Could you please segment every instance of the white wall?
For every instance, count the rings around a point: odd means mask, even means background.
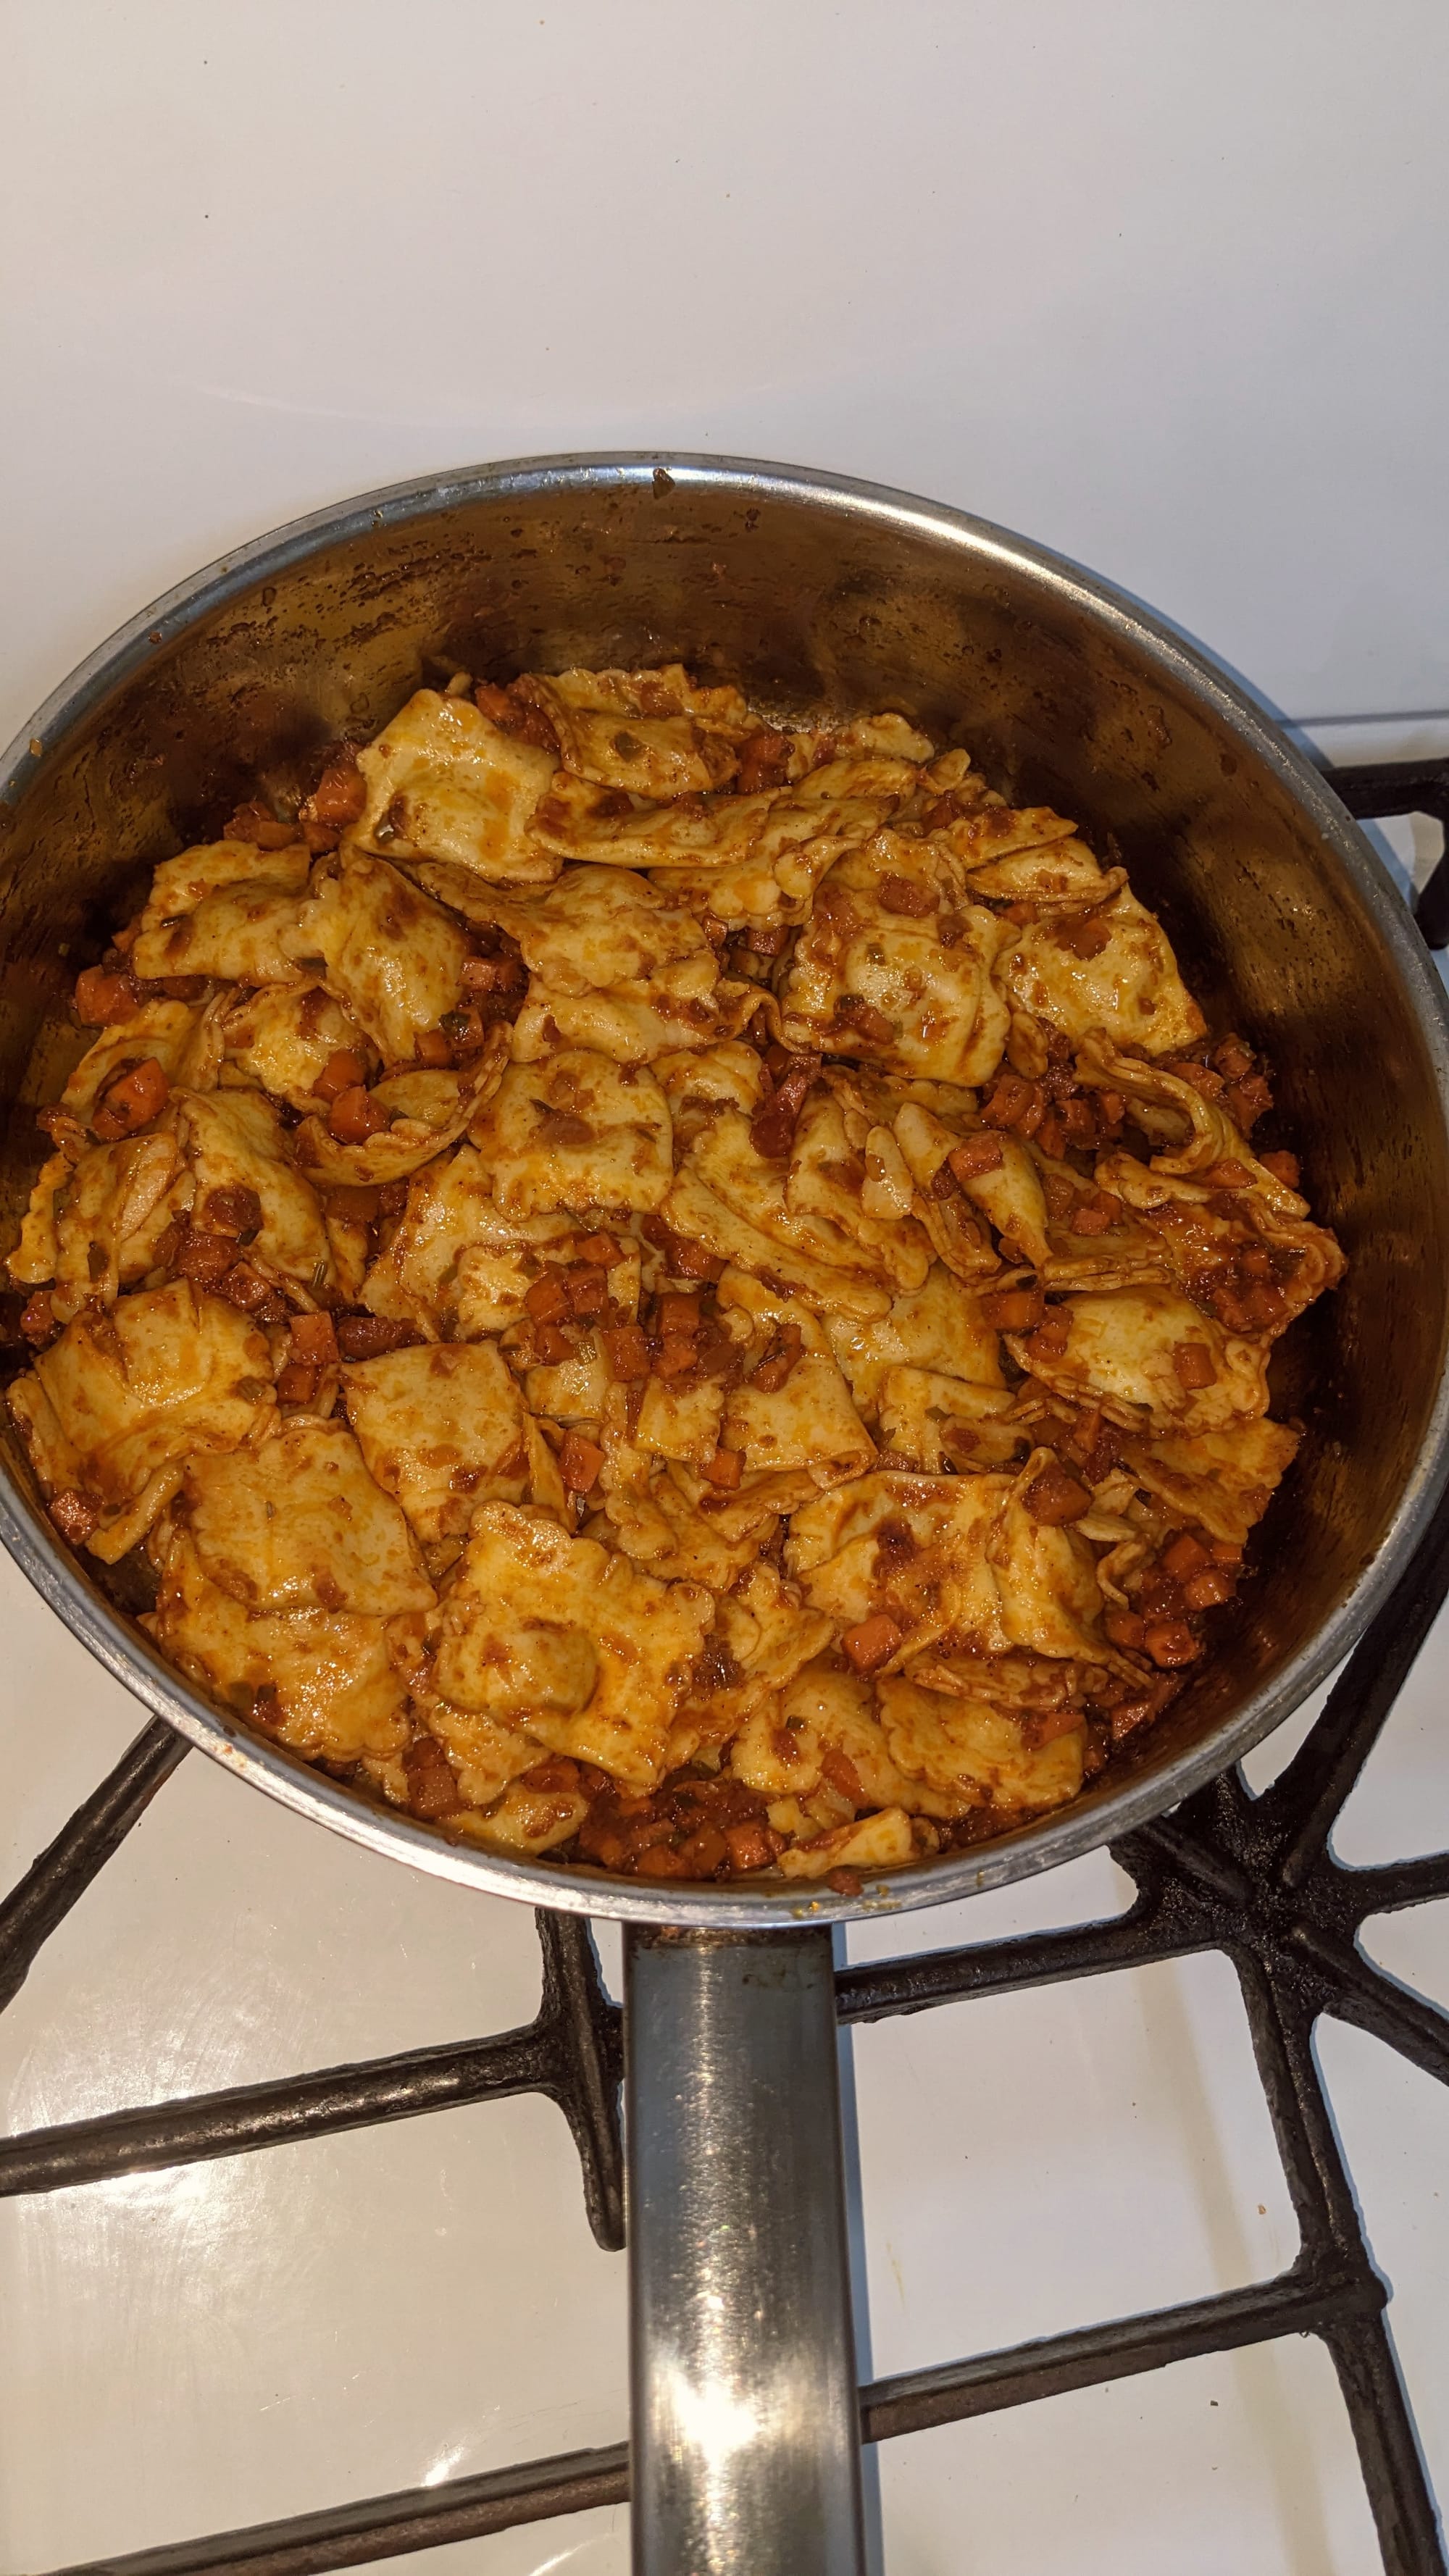
[[[588,445],[700,446],[834,466],[964,504],[1078,555],[1195,630],[1297,718],[1449,707],[1449,333],[1447,329],[1449,13],[1439,0],[770,0],[13,0],[8,0],[0,204],[0,466],[4,466],[0,739],[122,615],[229,544],[332,497],[435,465]]]

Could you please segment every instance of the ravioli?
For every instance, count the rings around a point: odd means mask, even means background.
[[[132,1017],[107,1027],[72,1072],[61,1095],[61,1106],[87,1124],[104,1090],[125,1068],[150,1058],[159,1063],[168,1080],[174,1079],[183,1060],[199,1015],[194,1005],[165,999],[146,1003]]]
[[[562,1208],[649,1211],[661,1207],[673,1180],[672,1129],[665,1096],[645,1066],[619,1066],[591,1049],[561,1049],[542,1065],[509,1066],[496,1095],[472,1129],[472,1138],[489,1169],[495,1203],[504,1215],[525,1217]]]
[[[1054,1808],[1076,1796],[1082,1786],[1084,1735],[1075,1729],[1034,1751],[1027,1749],[1020,1730],[1006,1715],[988,1705],[920,1689],[904,1678],[888,1678],[879,1685],[881,1720],[891,1755],[902,1771],[932,1787],[950,1810],[959,1813],[989,1806],[1009,1820]]]
[[[359,1444],[345,1424],[296,1417],[256,1448],[226,1456],[197,1457],[189,1464],[182,1489],[189,1533],[203,1571],[214,1584],[252,1611],[345,1610],[380,1618],[431,1607],[434,1596],[401,1508],[368,1473]]]
[[[48,1267],[39,1275],[53,1278],[52,1303],[55,1314],[66,1322],[91,1303],[111,1303],[123,1289],[141,1281],[153,1266],[161,1236],[192,1198],[193,1185],[185,1173],[174,1132],[164,1131],[90,1149],[71,1170],[62,1163],[59,1187],[55,1190]]]
[[[933,861],[932,844],[885,832],[837,861],[817,891],[811,921],[800,939],[782,997],[782,1026],[786,1045],[863,1059],[883,1070],[970,1085],[986,1080],[1001,1063],[1009,1023],[1006,1007],[992,980],[992,968],[1005,935],[1003,925],[985,907],[957,899],[949,878]]]
[[[405,1065],[413,1060],[418,1037],[457,1005],[470,944],[460,925],[383,860],[357,853],[315,881],[287,939],[295,970],[319,979],[365,1031],[386,1064]]]
[[[1159,1429],[1222,1430],[1238,1419],[1253,1420],[1267,1410],[1266,1351],[1259,1345],[1226,1333],[1216,1321],[1170,1289],[1147,1288],[1071,1295],[1055,1311],[1066,1320],[1067,1340],[1062,1352],[1044,1351],[1015,1335],[1006,1337],[1014,1355],[1049,1387],[1076,1401],[1106,1400],[1124,1409],[1120,1418],[1129,1424],[1143,1419]],[[1201,1354],[1202,1384],[1180,1357]]]
[[[343,1369],[343,1394],[348,1418],[370,1476],[400,1505],[418,1539],[429,1544],[464,1535],[476,1506],[487,1499],[522,1503],[529,1488],[529,1453],[519,1389],[494,1344],[485,1342],[444,1347],[423,1345],[395,1351]]]
[[[175,1488],[181,1462],[198,1455],[230,1451],[265,1434],[275,1405],[270,1356],[264,1337],[233,1307],[179,1280],[121,1298],[107,1311],[81,1313],[8,1391],[9,1406],[47,1493],[74,1487],[94,1498],[102,1513],[101,1527],[86,1543],[104,1557],[123,1507],[148,1496],[149,1518],[125,1520],[125,1546],[134,1545]],[[177,1478],[164,1493],[159,1482],[175,1469]]]
[[[500,730],[469,699],[422,689],[357,757],[366,787],[366,804],[356,831],[355,846],[395,862],[438,861],[493,882],[541,884],[557,875],[557,864],[530,834],[531,817],[550,785],[555,765],[548,754]]]
[[[201,975],[252,985],[294,980],[298,973],[287,944],[296,926],[312,860],[305,844],[267,851],[239,841],[223,841],[190,850],[158,866],[130,956],[136,975],[149,979]]]
[[[366,1061],[369,1044],[356,1020],[318,983],[258,987],[230,1007],[221,1022],[222,1080],[265,1092],[301,1111],[319,1108],[315,1082],[336,1052],[359,1052]]]
[[[418,688],[370,744],[332,763],[285,847],[263,789],[226,837],[161,863],[142,914],[76,988],[89,1048],[40,1122],[50,1141],[8,1259],[34,1361],[6,1397],[57,1531],[108,1565],[144,1548],[158,1648],[235,1722],[485,1852],[671,1880],[771,1877],[808,1907],[1060,1807],[1195,1675],[1301,1435],[1269,1418],[1267,1364],[1276,1340],[1344,1271],[1287,1155],[1252,1142],[1272,1087],[1248,1039],[1210,1036],[1160,923],[1072,818],[1007,798],[900,712],[781,717],[672,663]]]
[[[440,1604],[435,1671],[438,1694],[453,1704],[526,1729],[552,1750],[600,1765],[631,1786],[651,1787],[659,1774],[670,1726],[714,1607],[704,1587],[664,1584],[591,1540],[570,1537],[548,1518],[489,1502],[475,1516],[473,1533]]]
[[[1009,1002],[1078,1040],[1100,1030],[1119,1046],[1141,1047],[1152,1056],[1191,1046],[1204,1034],[1206,1022],[1182,981],[1173,953],[1157,921],[1125,885],[1095,912],[1048,918],[1021,930],[996,963],[996,981]]]
[[[258,1093],[240,1089],[205,1095],[180,1091],[173,1096],[178,1137],[194,1186],[194,1220],[204,1228],[211,1223],[216,1197],[242,1190],[253,1192],[260,1207],[260,1221],[247,1247],[249,1257],[315,1297],[332,1284],[332,1254],[316,1196],[289,1156],[286,1133],[272,1104]]]
[[[172,1539],[164,1562],[156,1610],[143,1620],[162,1650],[186,1672],[280,1741],[309,1758],[344,1767],[365,1756],[383,1760],[401,1750],[407,1738],[405,1683],[392,1664],[384,1620],[366,1615],[321,1612],[255,1613],[209,1578],[191,1537],[181,1528]]]
[[[831,1345],[850,1382],[857,1404],[869,1410],[879,1401],[886,1373],[899,1366],[937,1373],[991,1390],[1003,1387],[1000,1335],[982,1316],[979,1296],[954,1278],[943,1264],[935,1263],[921,1288],[895,1295],[885,1316],[864,1324],[840,1315],[826,1318]]]

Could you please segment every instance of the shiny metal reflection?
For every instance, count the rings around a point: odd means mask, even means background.
[[[626,1947],[626,2123],[629,2157],[634,2576],[863,2576],[859,2417],[845,2226],[832,1947],[828,1930],[727,1937],[665,1929],[631,1932]]]

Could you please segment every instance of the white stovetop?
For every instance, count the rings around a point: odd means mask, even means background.
[[[124,614],[236,541],[354,489],[482,457],[632,443],[758,453],[878,477],[993,515],[1089,561],[1206,638],[1295,719],[1379,718],[1323,738],[1346,755],[1408,754],[1448,743],[1444,86],[1449,24],[1436,0],[969,0],[732,0],[708,13],[683,1],[255,0],[10,0],[0,239],[4,597],[0,737]],[[0,2562],[38,2569],[603,2441],[624,2433],[624,2265],[593,2247],[562,2116],[530,2099],[0,2207]],[[865,2370],[883,2374],[1263,2276],[1291,2260],[1295,2236],[1230,1970],[1214,1957],[896,2021],[856,2036]],[[535,2008],[537,1953],[527,1915],[363,1857],[190,1757],[0,2017],[7,2130],[515,2025]],[[879,2460],[888,2576],[1368,2576],[1379,2564],[1332,2370],[1317,2344],[1290,2341],[893,2444]],[[1325,2024],[1320,2057],[1360,2189],[1431,2471],[1449,2495],[1449,2098],[1373,2041]],[[142,1716],[0,1561],[0,1867],[7,1885],[120,1753]],[[1385,1859],[1449,1840],[1443,1620],[1340,1830],[1343,1858]],[[1022,1891],[872,1929],[855,1956],[1088,1917],[1126,1901],[1105,1857]],[[440,2553],[437,2576],[624,2576],[628,2517],[606,2512]],[[1449,2001],[1449,1906],[1373,1926],[1373,1953],[1402,1978]],[[1435,836],[1405,825],[1389,836],[1401,878],[1428,867]],[[1290,1728],[1251,1767],[1260,1783],[1288,1750]]]

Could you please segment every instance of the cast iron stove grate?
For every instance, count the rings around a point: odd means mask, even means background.
[[[1109,1921],[845,1969],[836,1976],[838,2017],[847,2024],[1215,1949],[1234,1964],[1302,2245],[1294,2264],[1265,2282],[868,2384],[860,2390],[861,2438],[867,2444],[1288,2334],[1315,2333],[1331,2352],[1353,2430],[1387,2576],[1449,2576],[1438,2521],[1386,2320],[1387,2289],[1373,2262],[1312,2051],[1314,2023],[1324,2013],[1372,2033],[1442,2082],[1449,2082],[1449,2014],[1397,1983],[1365,1958],[1356,1937],[1367,1918],[1449,1895],[1449,1851],[1370,1869],[1341,1866],[1328,1838],[1449,1591],[1449,1494],[1409,1569],[1347,1663],[1306,1741],[1264,1795],[1252,1797],[1237,1769],[1111,1849],[1139,1891],[1130,1911]],[[587,1926],[575,1917],[539,1912],[543,1988],[537,2018],[518,2031],[94,2118],[0,2141],[0,2196],[46,2192],[528,2092],[543,2092],[563,2109],[579,2152],[586,2208],[596,2240],[609,2251],[624,2245],[621,2010],[605,1995]],[[66,2576],[308,2576],[628,2500],[629,2450],[622,2442],[86,2564]],[[162,1722],[153,1722],[0,1907],[0,2010],[12,2000],[41,1949],[189,1750]],[[1446,825],[1446,851],[1419,899],[1416,918],[1429,946],[1449,946],[1449,761],[1327,771],[1354,814],[1429,813]]]

